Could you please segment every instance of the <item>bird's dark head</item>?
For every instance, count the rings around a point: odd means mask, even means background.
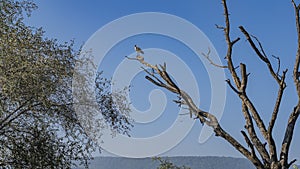
[[[134,47],[137,47],[137,45],[134,45]]]

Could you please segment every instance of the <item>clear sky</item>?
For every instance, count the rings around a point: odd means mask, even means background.
[[[274,130],[274,135],[277,141],[278,147],[281,143],[288,116],[292,110],[297,100],[292,80],[292,68],[296,51],[296,35],[294,19],[294,12],[290,0],[282,1],[256,1],[232,1],[228,2],[232,26],[232,38],[239,37],[243,39],[234,47],[234,59],[237,66],[241,62],[248,63],[247,71],[251,73],[249,80],[248,95],[253,99],[266,124],[269,120],[277,91],[277,86],[269,74],[265,66],[255,55],[239,31],[238,26],[242,25],[250,32],[260,39],[268,56],[275,55],[281,58],[281,71],[285,68],[289,69],[287,76],[287,87],[278,120]],[[37,27],[43,27],[48,37],[55,38],[62,42],[74,39],[77,46],[83,45],[96,31],[105,25],[121,17],[142,12],[160,12],[174,15],[184,19],[193,24],[205,34],[213,44],[223,63],[226,49],[223,32],[215,27],[215,24],[224,25],[221,1],[201,0],[182,1],[176,0],[170,0],[160,1],[156,0],[148,1],[133,0],[127,1],[97,1],[45,0],[36,2],[39,7],[26,22]],[[145,34],[127,38],[112,48],[102,62],[100,67],[109,77],[125,56],[133,53],[133,45],[138,44],[144,49],[157,48],[172,52],[184,60],[193,72],[198,83],[202,110],[208,110],[211,104],[211,90],[208,75],[201,61],[195,59],[197,54],[193,53],[187,45],[168,37],[152,34]],[[221,138],[213,136],[208,140],[200,145],[198,138],[202,127],[197,121],[191,131],[180,144],[162,155],[180,155],[185,156],[189,155],[206,156],[229,156],[240,157],[242,156]],[[235,94],[227,86],[225,108],[220,124],[226,130],[245,145],[243,138],[239,131],[243,129],[244,121],[240,106],[240,102]],[[158,120],[147,124],[136,124],[136,129],[133,130],[133,136],[138,137],[152,136],[164,131],[176,119],[178,108],[171,100],[177,98],[163,90],[168,100],[166,109]],[[152,90],[157,88],[143,78],[144,74],[140,72],[132,81],[131,100],[134,106],[141,110],[147,110],[150,106],[148,95]],[[290,153],[292,158],[300,158],[300,127],[298,121]],[[125,27],[127,28],[139,26],[153,22],[149,20],[144,20]],[[119,27],[119,32],[124,28]],[[276,65],[276,60],[271,61]],[[103,39],[104,42],[111,39]],[[229,77],[227,71],[225,76]]]

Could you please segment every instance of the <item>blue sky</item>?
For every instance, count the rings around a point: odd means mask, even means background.
[[[238,26],[242,25],[250,32],[259,38],[263,44],[266,52],[269,56],[274,55],[281,57],[281,68],[288,68],[287,81],[287,87],[280,113],[274,132],[278,146],[281,143],[288,116],[292,110],[297,100],[291,72],[296,50],[296,35],[294,19],[294,12],[290,1],[259,1],[229,1],[228,6],[230,11],[232,34],[232,38],[241,37],[241,41],[234,47],[234,60],[237,66],[240,62],[248,63],[247,70],[251,73],[249,81],[248,94],[253,99],[266,123],[268,122],[277,91],[277,86],[269,74],[265,66],[255,55],[239,31]],[[203,0],[201,1],[193,0],[185,2],[177,0],[154,1],[139,1],[135,0],[127,1],[97,1],[45,0],[36,2],[39,7],[26,22],[37,27],[43,27],[48,37],[55,38],[62,42],[74,39],[78,47],[82,45],[99,29],[110,22],[121,17],[142,12],[160,12],[175,15],[188,21],[200,29],[211,41],[223,62],[226,49],[223,32],[215,28],[215,24],[223,25],[223,9],[220,1]],[[199,91],[201,98],[201,108],[207,110],[210,105],[210,86],[207,73],[202,63],[195,59],[195,53],[191,52],[187,46],[175,40],[163,36],[147,34],[135,36],[122,41],[112,48],[103,61],[101,69],[110,76],[115,68],[122,60],[124,56],[133,53],[133,44],[137,44],[145,48],[159,48],[170,51],[181,57],[194,73],[199,85]],[[161,155],[173,155],[228,156],[241,157],[241,155],[222,139],[214,136],[202,144],[198,144],[198,137],[202,127],[197,121],[191,131],[183,141],[174,148]],[[240,132],[244,125],[244,120],[241,113],[240,102],[233,92],[227,86],[225,108],[220,124],[244,145],[244,141]],[[169,126],[176,117],[170,113],[179,108],[169,100],[176,99],[173,95],[165,91],[168,101],[167,108],[160,119],[162,121],[156,121],[147,125],[136,125],[140,129],[133,131],[136,136],[141,137],[154,135],[163,131]],[[150,106],[148,99],[148,92],[157,88],[143,79],[144,73],[140,73],[132,81],[133,88],[131,92],[132,102],[138,109],[145,110]],[[297,123],[291,151],[291,158],[300,158],[300,151],[298,143],[300,142],[299,123]],[[146,24],[141,21],[128,27]],[[276,65],[276,60],[271,61]],[[144,20],[148,23],[152,20]],[[229,77],[227,72],[225,76]]]

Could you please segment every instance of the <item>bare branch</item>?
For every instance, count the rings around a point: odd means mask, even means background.
[[[241,66],[237,66],[233,68],[235,69],[235,70],[239,68]]]
[[[261,162],[257,156],[253,155],[243,146],[239,143],[232,137],[226,132],[221,128],[215,128],[214,130],[216,134],[216,136],[221,136],[223,138],[239,151],[242,154],[246,157],[255,165],[257,169],[264,169],[264,165]]]
[[[277,76],[281,76],[279,74],[281,62],[279,57],[277,57],[274,55],[271,56],[276,59],[278,61],[278,65],[276,73]]]
[[[246,142],[248,146],[249,147],[250,147],[252,155],[252,156],[256,156],[254,147],[246,133],[243,131],[241,131],[242,135],[243,135]]]
[[[182,113],[178,115],[184,116],[185,115],[189,115],[191,113]]]
[[[243,95],[240,91],[241,87],[241,81],[236,72],[234,68],[231,56],[232,54],[232,50],[233,44],[230,39],[230,33],[229,35],[230,27],[229,16],[227,7],[226,0],[222,0],[223,5],[224,9],[225,21],[226,25],[225,34],[225,38],[228,46],[226,58],[228,62],[228,68],[230,71],[236,85],[237,89],[230,83],[230,80],[227,80],[227,82],[232,89],[238,94],[242,101],[242,102],[246,104],[249,109],[252,113],[252,115],[255,121],[264,137],[266,138],[268,137],[266,128],[259,114],[253,104],[244,92]],[[244,74],[244,84],[246,83],[245,79],[246,77]],[[248,33],[249,39],[250,37]]]
[[[299,74],[300,54],[300,24],[299,15],[300,5],[298,5],[292,0],[292,3],[294,7],[295,15],[295,19],[297,31],[297,36],[298,40],[297,43],[298,43],[295,62],[293,70],[293,77],[298,96],[298,102],[293,111],[290,115],[289,117],[287,126],[285,132],[284,138],[282,144],[280,155],[280,162],[282,166],[287,166],[288,164],[288,154],[290,146],[293,136],[295,125],[300,113],[300,100],[299,102],[300,96],[300,85],[299,78],[300,72]]]
[[[242,78],[240,90],[243,94],[244,93],[247,91],[245,91],[247,86],[248,76],[246,70],[246,65],[242,63],[240,64],[241,70],[241,78]]]
[[[230,25],[229,14],[226,0],[222,0],[223,7],[224,9],[225,25],[226,25],[224,29],[226,41],[228,44],[228,45],[232,45],[230,38]]]
[[[285,71],[283,72],[283,76],[280,78],[277,71],[277,73],[274,72],[272,65],[267,56],[261,44],[258,39],[254,36],[251,36],[258,42],[261,52],[259,50],[256,46],[248,32],[241,26],[239,28],[246,37],[252,48],[263,62],[265,62],[268,68],[270,73],[279,85],[280,87],[277,98],[272,116],[271,122],[269,124],[268,132],[265,128],[264,124],[259,115],[254,108],[254,107],[251,102],[248,104],[248,108],[250,105],[250,109],[257,124],[260,130],[264,137],[267,141],[269,146],[270,155],[272,160],[273,161],[277,160],[276,145],[274,140],[272,136],[272,130],[276,120],[283,93],[283,91],[285,88]]]
[[[279,109],[281,102],[284,90],[286,87],[285,83],[284,83],[287,71],[287,68],[284,72],[283,70],[283,75],[281,79],[281,81],[278,92],[276,101],[272,115],[270,122],[269,121],[268,133],[271,134],[276,121],[279,110]]]
[[[300,90],[299,73],[300,56],[300,26],[299,9],[300,9],[299,5],[295,5],[297,4],[292,0],[292,1],[294,8],[295,14],[295,18],[297,30],[297,35],[298,41],[297,41],[298,43],[296,57],[293,71],[293,75],[294,81],[296,88],[299,99],[300,97]]]
[[[293,136],[293,134],[295,126],[296,121],[299,116],[300,110],[299,103],[297,107],[295,107],[288,120],[288,123],[286,129],[284,138],[282,144],[280,156],[280,161],[283,166],[287,166],[288,154],[290,146]]]
[[[262,44],[257,37],[250,35],[241,25],[239,28],[246,38],[251,47],[259,58],[259,59],[265,63],[271,75],[279,85],[277,96],[271,119],[267,128],[259,113],[253,103],[248,97],[246,92],[249,74],[246,69],[246,65],[240,62],[240,75],[237,74],[237,68],[234,66],[232,57],[233,51],[233,47],[240,39],[239,37],[231,41],[230,32],[230,25],[229,14],[226,0],[222,0],[224,10],[225,26],[216,25],[217,28],[223,30],[225,34],[225,38],[227,45],[227,51],[225,59],[227,60],[227,65],[217,65],[210,57],[210,49],[208,49],[208,53],[201,53],[212,65],[221,68],[227,68],[230,72],[233,83],[228,79],[226,81],[231,89],[238,95],[242,103],[242,110],[246,122],[245,129],[247,130],[241,132],[249,148],[247,149],[236,140],[232,136],[222,129],[216,117],[209,112],[204,111],[197,107],[189,95],[189,94],[182,90],[177,86],[169,75],[166,69],[166,64],[160,65],[152,65],[144,61],[143,57],[130,58],[138,61],[147,67],[152,69],[153,72],[144,69],[147,74],[146,79],[158,86],[166,89],[178,95],[183,100],[175,100],[174,102],[180,105],[184,104],[188,107],[190,114],[196,116],[202,124],[205,124],[213,128],[215,135],[223,138],[228,142],[242,154],[250,160],[256,167],[261,169],[266,168],[283,167],[290,166],[296,161],[294,160],[288,163],[288,155],[289,149],[293,135],[294,127],[300,112],[300,101],[294,109],[289,118],[282,144],[279,160],[277,156],[276,145],[272,135],[272,132],[277,118],[283,95],[286,85],[285,81],[287,69],[282,72],[280,76],[280,58],[272,55],[277,61],[278,65],[277,70],[273,68],[273,65],[270,61],[264,49]],[[300,74],[299,70],[300,54],[300,24],[299,15],[300,5],[298,5],[292,0],[295,10],[298,38],[298,50],[296,55],[296,59],[293,71],[294,82],[300,99],[300,82],[299,78]],[[258,137],[255,129],[259,130],[263,138]],[[257,126],[253,126],[255,122]],[[258,153],[261,157],[257,157]]]
[[[225,66],[219,65],[213,62],[210,58],[210,53],[211,51],[209,47],[208,50],[207,54],[202,53],[202,54],[210,63],[211,64],[214,66],[221,68],[228,68],[228,66]]]
[[[155,76],[154,72],[152,72],[152,73],[148,71],[148,70],[143,67],[141,67],[144,71],[152,77],[155,78],[161,85],[163,83],[159,78]]]
[[[187,104],[183,101],[185,100],[173,100],[174,103],[178,104],[179,107],[182,107],[180,106]]]
[[[228,78],[226,81],[232,90],[239,95],[242,93],[240,92],[232,85],[230,80]]]
[[[175,87],[177,91],[180,95],[180,89],[178,87],[173,81],[169,75],[166,71],[165,68],[166,70],[166,66],[162,67],[165,69],[162,71],[162,75],[164,76],[162,76],[164,79],[169,85],[174,87],[174,89]]]
[[[252,48],[262,61],[265,62],[269,70],[269,71],[275,80],[276,80],[278,84],[280,83],[280,79],[277,73],[274,72],[272,65],[264,51],[264,50],[261,44],[258,39],[254,36],[251,37],[254,37],[259,44],[260,48],[262,52],[260,52],[258,48],[256,46],[248,32],[247,32],[243,26],[239,26],[239,27],[241,31],[245,36],[249,43]]]
[[[271,119],[269,123],[268,132],[269,137],[268,138],[269,148],[270,154],[272,161],[276,161],[278,160],[277,155],[276,144],[272,135],[273,128],[275,124],[279,110],[279,109],[281,102],[284,90],[286,86],[285,81],[284,83],[285,79],[287,70],[283,71],[283,77],[282,75],[280,86],[278,91],[277,98],[272,115]]]
[[[222,26],[215,24],[216,28],[219,29],[225,30],[225,28],[226,27]]]
[[[246,128],[250,136],[251,140],[254,144],[256,148],[260,154],[265,164],[269,164],[270,160],[270,158],[267,151],[260,140],[258,138],[254,129],[252,119],[248,110],[248,106],[252,108],[253,117],[258,125],[264,127],[264,125],[259,115],[254,108],[254,107],[248,98],[247,98],[245,89],[246,89],[247,85],[247,81],[248,77],[246,70],[246,65],[242,63],[240,65],[241,70],[241,74],[242,82],[241,80],[240,94],[241,92],[240,98],[242,99],[242,108],[246,122]],[[266,132],[264,129],[260,129],[262,133],[265,137],[266,139]],[[244,100],[241,98],[246,98],[245,100]]]
[[[228,46],[226,58],[227,60],[228,68],[231,74],[236,86],[236,88],[231,85],[231,83],[228,83],[231,88],[238,94],[242,102],[248,111],[248,108],[251,112],[251,114],[259,129],[261,133],[268,142],[269,143],[269,147],[271,149],[272,153],[275,148],[275,145],[273,145],[273,140],[269,135],[267,131],[264,123],[260,116],[260,115],[253,104],[246,94],[245,89],[246,91],[247,77],[249,74],[246,73],[246,69],[245,65],[241,64],[241,73],[242,83],[236,72],[233,66],[232,57],[231,58],[233,45],[234,44],[230,39],[229,31],[230,29],[229,16],[227,7],[226,2],[225,0],[221,1],[223,2],[225,17],[226,29],[224,30],[225,32],[225,38]],[[272,75],[279,84],[280,80],[276,73],[274,73],[271,63],[268,60],[258,49],[255,45],[250,36],[243,28],[244,27],[239,27],[242,31],[250,41],[252,46],[256,52],[263,61],[267,63],[269,69]],[[260,154],[264,160],[264,163],[267,164],[269,163],[269,156],[262,143],[258,140],[256,140],[256,144],[255,145]],[[251,129],[252,135],[252,139],[255,138],[253,124],[250,124],[253,126],[247,126]],[[274,159],[274,156],[272,156],[272,159]],[[263,54],[264,52],[262,48]],[[229,81],[227,80],[227,82],[231,82]]]
[[[160,87],[167,87],[165,85],[156,81],[150,77],[149,76],[145,76],[145,78],[154,84]]]
[[[239,37],[237,38],[236,39],[232,41],[232,45],[233,45],[241,39]]]
[[[148,76],[146,76],[146,79],[158,86],[163,87],[172,92],[180,95],[184,102],[189,108],[191,113],[192,113],[199,119],[201,123],[204,123],[209,126],[213,128],[216,135],[217,136],[219,136],[223,138],[227,141],[240,152],[247,157],[257,166],[262,169],[263,165],[257,157],[252,155],[249,151],[236,140],[229,134],[221,128],[217,119],[214,115],[208,112],[199,109],[195,104],[192,99],[186,92],[182,90],[181,89],[179,94],[177,89],[174,87],[174,83],[170,82],[168,82],[168,76],[166,76],[167,72],[160,69],[156,66],[154,66],[142,60],[132,59],[138,61],[144,65],[155,70],[157,74],[161,75],[160,76],[164,81],[159,82],[155,80]]]
[[[257,37],[253,35],[250,36],[253,37],[256,41],[257,42],[264,57],[264,58],[268,58],[261,43]]]
[[[267,131],[264,123],[255,107],[246,94],[242,94],[244,95],[240,95],[241,100],[245,103],[251,112],[254,120],[255,120],[256,123],[261,132],[265,139],[269,138],[268,137]]]
[[[146,68],[142,67],[141,67],[145,72],[151,76],[155,76],[153,71],[151,72],[149,72]]]
[[[245,103],[242,103],[242,109],[245,119],[246,122],[245,129],[247,129],[247,131],[253,144],[257,150],[264,161],[266,163],[268,163],[270,160],[270,158],[264,144],[261,142],[256,133],[254,127],[252,119],[248,109]]]
[[[294,159],[290,162],[289,161],[287,168],[290,168],[291,165],[297,161],[298,160]]]
[[[225,23],[226,27],[224,29],[226,42],[227,44],[227,52],[226,56],[228,68],[231,74],[235,84],[236,84],[237,88],[239,88],[241,84],[239,77],[238,77],[233,64],[232,57],[232,51],[233,45],[237,42],[239,38],[238,38],[232,42],[230,38],[230,25],[229,14],[227,6],[227,4],[226,0],[222,0],[222,2],[224,10]]]

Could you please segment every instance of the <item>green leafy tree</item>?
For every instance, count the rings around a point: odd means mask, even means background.
[[[32,1],[0,0],[0,115],[0,167],[5,168],[69,168],[77,162],[88,167],[88,160],[92,158],[91,153],[98,150],[99,146],[97,142],[101,134],[90,137],[79,121],[78,114],[75,113],[74,106],[80,104],[87,104],[74,101],[72,90],[72,81],[76,63],[83,59],[79,57],[79,51],[74,50],[74,43],[72,42],[61,44],[54,39],[45,38],[43,30],[31,27],[24,24],[23,19],[24,15],[30,16],[30,13],[38,7]],[[98,108],[100,108],[103,116],[99,117],[89,109],[83,111],[89,119],[95,119],[94,125],[111,127],[112,131],[126,133],[128,134],[131,125],[127,114],[129,110],[128,105],[122,94],[113,94],[110,90],[110,80],[102,78],[99,72],[96,80]],[[123,102],[113,102],[114,95],[118,98],[122,98]],[[80,76],[84,79],[86,75],[82,74]]]
[[[152,159],[159,162],[159,167],[158,165],[157,169],[192,169],[184,165],[182,166],[178,166],[174,164],[170,161],[166,159],[164,159],[160,157],[155,157]]]

